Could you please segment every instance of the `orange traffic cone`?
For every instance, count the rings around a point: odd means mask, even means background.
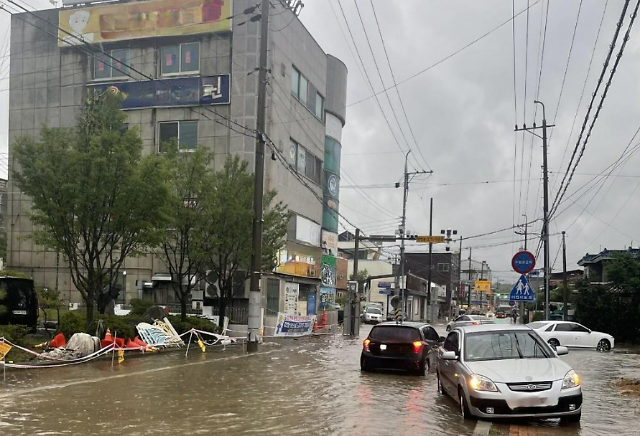
[[[48,347],[51,348],[61,348],[65,346],[66,345],[66,341],[65,337],[63,333],[59,333],[49,342]]]
[[[113,338],[110,332],[110,330],[108,327],[105,334],[104,340],[108,342],[113,342]]]
[[[318,318],[314,319],[313,331],[317,331],[318,330],[317,319]]]
[[[321,319],[321,327],[323,330],[326,329],[327,325],[327,314],[325,309],[323,309],[323,311]]]

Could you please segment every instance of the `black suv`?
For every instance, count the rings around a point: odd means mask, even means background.
[[[375,326],[364,341],[360,362],[361,370],[366,372],[380,369],[385,370],[399,370],[408,371],[420,375],[425,375],[436,362],[438,348],[444,337],[440,337],[433,327],[426,323],[412,322],[397,323],[393,322],[385,322]]]

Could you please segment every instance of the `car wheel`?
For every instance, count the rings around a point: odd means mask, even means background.
[[[463,418],[466,420],[474,419],[470,412],[466,398],[463,391],[461,387],[459,387],[458,393],[459,397],[461,413]]]
[[[576,423],[580,422],[581,418],[581,412],[578,413],[573,415],[569,415],[561,417],[561,423]]]
[[[548,340],[548,344],[555,350],[558,345],[559,347],[560,343],[557,339],[553,339],[553,338]]]
[[[611,350],[611,346],[610,342],[606,339],[602,339],[598,342],[596,350],[597,349],[599,351],[609,351]]]
[[[372,370],[372,369],[366,362],[364,358],[361,358],[360,366],[361,370],[361,372],[371,372]]]
[[[451,331],[451,326],[449,325],[446,326],[446,331],[449,332]]]

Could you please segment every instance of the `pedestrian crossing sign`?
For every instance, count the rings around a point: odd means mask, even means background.
[[[510,295],[510,300],[515,301],[534,301],[535,299],[534,293],[525,275],[521,275],[521,276],[512,289]]]

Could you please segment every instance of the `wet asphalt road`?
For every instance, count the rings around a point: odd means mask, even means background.
[[[0,384],[0,435],[145,435],[149,434],[284,435],[472,435],[477,423],[463,421],[453,400],[437,394],[435,373],[422,377],[384,373],[360,373],[359,366],[361,343],[371,327],[362,326],[360,338],[354,339],[338,336],[326,336],[264,343],[257,354],[247,356],[239,346],[223,349],[210,347],[205,354],[192,348],[187,358],[183,351],[139,358],[126,358],[125,362],[112,368],[109,360],[72,367],[8,372],[6,385]],[[572,351],[564,357],[581,375],[585,400],[581,425],[560,426],[556,419],[531,423],[494,423],[490,434],[519,435],[640,435],[640,401],[621,395],[611,382],[622,376],[640,377],[640,355],[618,351],[609,353],[590,351]]]

